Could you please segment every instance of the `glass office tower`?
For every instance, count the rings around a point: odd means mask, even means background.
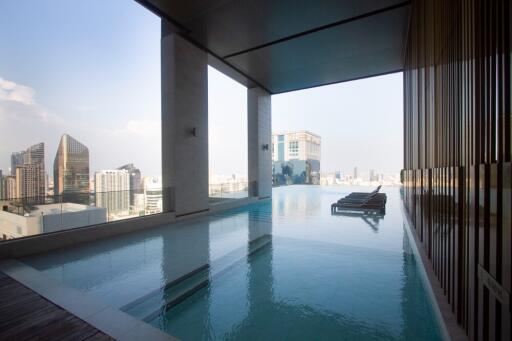
[[[56,155],[54,163],[54,194],[58,195],[66,193],[89,193],[89,151],[87,147],[67,134],[64,134],[61,138]]]

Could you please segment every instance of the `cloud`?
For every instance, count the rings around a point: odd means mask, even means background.
[[[35,101],[35,91],[33,88],[4,79],[0,77],[0,118],[9,117],[19,119],[37,119],[46,120],[48,115],[45,109]]]
[[[123,128],[112,131],[117,135],[125,135],[129,136],[133,135],[137,135],[145,137],[150,137],[159,136],[161,132],[160,131],[160,122],[156,120],[129,120]]]
[[[96,111],[96,107],[92,105],[80,105],[82,106],[78,106],[76,109],[81,112],[85,112],[84,113]]]

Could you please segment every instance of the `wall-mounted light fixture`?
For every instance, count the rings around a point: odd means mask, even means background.
[[[269,145],[267,144],[263,144],[262,146],[262,150],[268,150],[269,149]]]
[[[195,137],[197,136],[197,132],[196,127],[192,127],[189,131],[190,135]]]

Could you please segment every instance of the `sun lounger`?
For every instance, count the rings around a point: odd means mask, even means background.
[[[384,193],[379,193],[381,186],[373,191],[368,193],[356,192],[352,193],[345,197],[339,200],[331,205],[331,211],[345,210],[368,211],[377,211],[381,213],[385,212],[386,196]]]
[[[338,203],[351,201],[354,202],[364,202],[364,201],[369,199],[379,193],[381,186],[379,185],[374,191],[370,192],[354,192],[343,198],[338,200]]]

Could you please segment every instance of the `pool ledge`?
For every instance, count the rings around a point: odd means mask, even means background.
[[[117,340],[178,340],[178,339],[158,329],[127,314],[109,306],[97,298],[73,288],[68,287],[51,279],[29,266],[19,261],[12,259],[0,261],[0,270],[12,278],[41,296],[64,309],[104,333]]]
[[[445,340],[460,341],[465,341],[469,340],[463,329],[459,326],[451,310],[451,307],[447,300],[440,283],[434,272],[433,267],[412,226],[409,215],[405,209],[403,201],[401,201],[401,209],[404,220],[405,229],[411,241],[411,246],[416,257],[420,259],[422,263],[421,271],[426,280],[427,290],[429,294],[434,302],[434,309],[441,327],[442,335]]]

